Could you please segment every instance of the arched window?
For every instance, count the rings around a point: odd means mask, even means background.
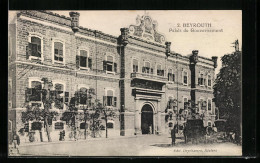
[[[42,105],[42,80],[41,82],[40,78],[36,77],[30,77],[29,80],[29,86],[26,90],[25,94],[26,102],[29,102],[29,105],[33,106],[37,106],[36,105],[40,107],[41,109]]]
[[[113,73],[113,74],[117,72],[117,63],[114,62],[114,57],[110,55],[108,55],[107,54],[106,59],[107,60],[103,61],[103,70],[107,72],[105,73]]]
[[[89,56],[89,54],[87,50],[79,50],[79,55],[76,56],[76,64],[77,68],[86,69],[90,68],[91,70],[92,66],[92,60]]]
[[[59,39],[53,39],[52,43],[53,45],[53,53],[52,51],[53,57],[53,63],[64,64],[65,64],[65,42]]]
[[[63,52],[63,44],[59,42],[54,42],[54,60],[59,62],[63,62],[64,55]]]
[[[26,58],[32,60],[30,59],[35,59],[39,60],[40,58],[42,61],[43,57],[42,55],[43,47],[43,42],[42,38],[43,39],[41,35],[39,34],[34,33],[30,33],[29,35],[28,42],[28,46],[26,48]]]
[[[83,87],[82,86],[79,90],[79,94],[80,92],[79,97],[79,104],[82,105],[87,105],[87,88]]]
[[[65,83],[62,83],[62,81],[55,81],[54,79],[53,84],[53,89],[51,93],[51,95],[53,95],[55,99],[55,104],[56,108],[63,109],[65,105],[64,104],[69,102],[69,92],[66,92],[65,89]]]
[[[104,106],[111,106],[116,107],[117,105],[117,98],[114,94],[114,91],[110,89],[107,89],[106,92],[106,96],[103,96],[103,102]]]
[[[144,63],[144,67],[142,69],[142,73],[145,73],[150,74],[148,73],[153,74],[153,68],[152,70],[151,65],[149,61],[145,61]]]

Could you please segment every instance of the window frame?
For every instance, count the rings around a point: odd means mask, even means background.
[[[137,58],[133,58],[132,61],[132,72],[135,73],[139,73],[139,60]],[[137,62],[137,70],[138,71],[134,72],[134,60],[138,61]]]
[[[28,88],[32,88],[32,83],[33,81],[40,82],[42,85],[42,90],[43,88],[43,82],[40,77],[29,77],[28,80]],[[32,106],[32,104],[38,104],[42,105],[38,108],[43,109],[44,109],[43,104],[43,102],[41,101],[29,101],[29,105]]]
[[[81,67],[80,62],[79,60],[79,69],[89,70],[88,71],[90,70],[89,65],[89,64],[88,60],[90,56],[89,55],[89,49],[85,48],[79,48],[78,52],[78,56],[81,57],[80,53],[81,54],[80,52],[82,51],[86,51],[87,53],[86,63],[86,67]],[[79,59],[80,61],[80,58]]]
[[[55,90],[55,86],[56,84],[60,84],[63,85],[63,94],[64,92],[63,101],[63,109],[59,109],[54,107],[53,108],[60,110],[64,110],[66,108],[65,101],[65,97],[66,87],[66,83],[60,80],[54,80],[52,81],[53,85],[53,86],[51,90]]]
[[[207,100],[207,113],[212,113],[213,111],[212,112],[213,109],[212,104],[212,100],[213,99],[209,98]],[[211,109],[212,110],[208,110],[209,102],[210,99]]]
[[[145,63],[149,63],[149,73],[143,72],[141,73],[145,74],[149,74],[153,75],[154,73],[155,72],[151,73],[152,66],[150,61],[149,60],[145,60],[143,66],[143,67],[147,68],[145,67]]]
[[[32,37],[36,37],[40,39],[41,41],[41,57],[31,56],[29,56],[29,60],[36,59],[36,60],[40,60],[42,63],[44,61],[43,52],[43,37],[40,33],[30,32],[28,36],[28,43],[31,43],[31,39]]]
[[[212,78],[211,74],[208,74],[207,77],[207,84],[208,88],[212,88]],[[211,85],[209,87],[209,76],[210,78],[211,83],[210,81]]]
[[[156,64],[156,75],[159,76],[164,77],[165,76],[164,71],[163,67],[162,69],[162,64],[158,63],[160,64]],[[163,71],[163,74],[162,75],[158,75],[161,73],[158,74],[158,66],[160,66],[160,71]]]
[[[113,55],[109,53],[109,54],[106,55],[106,74],[111,74],[115,75],[114,67],[115,59]],[[112,71],[109,71],[107,70],[108,60],[107,58],[111,56],[113,58],[112,67]]]
[[[167,77],[168,77],[168,83],[172,84],[173,83],[175,82],[175,73],[173,73],[173,68],[171,67],[169,67],[167,71],[167,75],[168,75],[170,75],[169,74],[169,70],[172,70],[172,73],[170,74],[174,75],[173,81],[170,81],[168,76]]]
[[[199,76],[198,80],[200,78],[201,79],[202,78],[202,83],[198,83],[199,86],[205,86],[204,79],[204,73],[202,72],[199,73]],[[202,77],[201,77],[201,76],[202,76]]]
[[[185,106],[184,108],[185,104],[185,100],[184,99],[187,99],[186,103],[187,102],[189,102],[189,98],[187,96],[183,96],[183,109],[185,110]]]
[[[118,104],[118,99],[117,99],[116,103],[117,101],[117,106],[114,106],[114,97],[118,98],[117,97],[115,93],[115,89],[113,88],[107,87],[106,89],[105,87],[105,91],[106,103],[106,107],[112,108],[117,107],[119,103]],[[108,101],[107,97],[109,97],[107,95],[108,91],[112,91],[113,92],[112,101],[112,105],[110,106],[107,105]]]
[[[65,41],[60,39],[54,38],[52,40],[52,64],[61,64],[65,65],[66,61],[66,57],[64,56],[66,56],[65,47]],[[54,49],[55,47],[54,46],[55,42],[60,43],[62,43],[63,47],[63,61],[61,62],[62,61],[57,61],[53,58],[56,58],[54,57],[55,55]]]
[[[188,86],[188,78],[189,80],[188,75],[188,71],[184,70],[183,72],[182,70],[182,82],[184,86]],[[187,73],[187,83],[184,83],[184,74]]]

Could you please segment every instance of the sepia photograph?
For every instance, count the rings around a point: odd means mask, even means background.
[[[8,10],[8,157],[23,157],[97,156],[114,157],[131,156],[242,156],[242,33],[242,10],[72,10]]]

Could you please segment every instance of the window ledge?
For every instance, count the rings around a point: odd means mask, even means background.
[[[111,74],[115,75],[115,72],[111,71],[106,71],[106,74]]]
[[[63,62],[57,61],[53,61],[53,64],[57,64],[64,65],[65,67],[65,63]]]
[[[168,81],[169,84],[173,84],[175,82],[171,81]]]
[[[38,60],[42,61],[42,58],[41,57],[29,56],[29,60]]]
[[[90,70],[90,68],[86,67],[80,67],[79,70],[86,70],[88,73]]]

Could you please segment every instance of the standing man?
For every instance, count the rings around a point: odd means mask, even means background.
[[[176,126],[177,128],[176,124],[173,129],[172,128],[171,132],[172,146],[175,145],[176,135]]]

